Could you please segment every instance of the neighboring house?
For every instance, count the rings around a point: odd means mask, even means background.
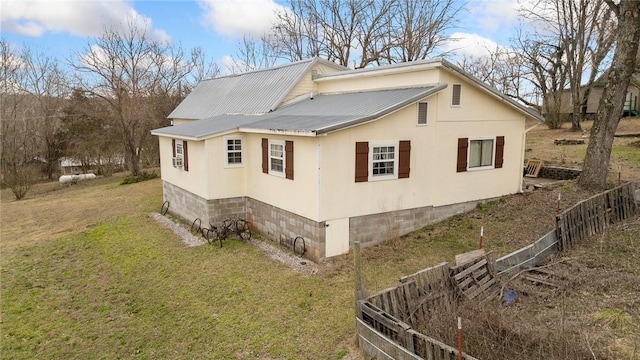
[[[640,115],[640,104],[638,104],[638,98],[640,94],[640,89],[637,84],[640,83],[640,74],[635,74],[634,76],[635,80],[630,83],[628,87],[623,110],[623,116],[636,116]],[[606,79],[606,75],[603,75],[599,80],[595,82],[589,94],[587,101],[586,118],[591,119],[595,118],[598,108],[600,100],[602,96]],[[560,101],[560,113],[566,121],[571,121],[571,115],[573,114],[572,99],[572,95],[570,89],[562,90]],[[585,87],[581,87],[581,97],[584,92]],[[554,102],[552,97],[550,97],[551,105],[552,107]]]
[[[437,59],[355,70],[350,70],[320,59],[311,59],[267,69],[203,81],[169,116],[175,125],[151,131],[159,137],[164,197],[171,213],[190,222],[199,217],[204,224],[235,216],[246,218],[255,230],[278,242],[291,245],[295,237],[304,238],[307,257],[315,261],[349,252],[350,243],[357,240],[366,246],[399,236],[475,207],[478,201],[521,192],[526,119],[542,119],[445,60]]]

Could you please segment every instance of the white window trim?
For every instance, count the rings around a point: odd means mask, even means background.
[[[418,102],[416,118],[416,125],[419,126],[428,126],[429,124],[429,102],[425,101],[420,101],[422,102]],[[426,121],[424,124],[420,123],[420,104],[423,104],[421,103],[427,104],[426,107],[427,105]]]
[[[399,141],[385,141],[383,142],[369,142],[369,157],[368,161],[369,171],[368,181],[376,181],[398,179],[399,153]],[[373,156],[375,147],[383,147],[386,146],[394,146],[394,170],[392,175],[373,175]]]
[[[223,137],[223,148],[224,160],[225,168],[232,168],[243,167],[245,158],[244,151],[245,145],[244,141],[243,136],[236,135],[234,136],[227,136]],[[229,157],[228,156],[229,153],[227,145],[228,140],[241,140],[241,151],[240,149],[241,162],[238,164],[230,164],[228,161]]]
[[[495,169],[495,161],[497,137],[476,137],[468,139],[467,154],[467,171],[475,171],[482,170]],[[492,152],[491,150],[492,161],[491,165],[474,167],[470,167],[471,151],[471,141],[479,141],[482,140],[493,140]]]
[[[458,83],[454,83],[453,85],[452,83],[452,91],[450,101],[450,106],[454,108],[458,108],[461,107],[462,101],[462,84]],[[460,87],[460,103],[458,104],[453,104],[453,90],[455,85],[461,86]]]
[[[268,139],[268,162],[269,174],[276,176],[283,177],[284,179],[286,172],[286,151],[285,147],[286,145],[284,140],[276,140]],[[281,145],[283,153],[282,160],[282,171],[272,170],[272,165],[271,158],[272,160],[271,151],[271,144],[277,145]]]

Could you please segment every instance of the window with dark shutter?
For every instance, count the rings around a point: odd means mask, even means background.
[[[264,173],[268,173],[269,171],[269,154],[268,156],[269,150],[268,139],[264,138],[262,138],[262,172]]]
[[[399,150],[398,173],[398,178],[409,178],[410,170],[410,157],[411,145],[409,140],[404,141],[399,141]]]
[[[428,104],[428,103],[424,102],[426,103],[419,103],[418,106],[418,125],[425,125],[427,124]]]
[[[501,168],[503,167],[504,157],[504,146],[505,142],[504,140],[504,136],[497,136],[496,139],[495,168]]]
[[[285,144],[285,177],[288,179],[293,180],[294,178],[294,168],[293,145],[293,141],[286,141]]]
[[[188,141],[183,141],[183,167],[185,171],[189,171],[188,153],[187,142]]]
[[[452,89],[452,100],[451,105],[454,106],[460,106],[461,104],[461,84],[453,84]]]
[[[355,182],[367,182],[369,174],[368,166],[369,158],[368,154],[369,150],[368,142],[356,142],[355,157]]]
[[[457,172],[467,172],[467,164],[468,142],[468,138],[459,138],[457,148],[458,148],[457,153]]]

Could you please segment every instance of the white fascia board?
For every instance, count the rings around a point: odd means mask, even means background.
[[[308,130],[297,130],[275,129],[266,129],[244,128],[240,127],[238,130],[239,132],[260,134],[277,135],[303,136],[308,137],[317,137],[316,131]]]

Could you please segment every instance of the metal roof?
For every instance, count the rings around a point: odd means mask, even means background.
[[[167,116],[176,119],[202,119],[224,114],[259,114],[266,113],[276,108],[285,97],[308,71],[322,59],[314,58],[270,68],[206,80],[199,83],[187,97]],[[324,61],[323,63],[342,69],[339,65]]]
[[[236,130],[257,132],[278,131],[305,133],[312,136],[337,130],[376,119],[429,96],[447,87],[447,83],[432,86],[400,89],[395,89],[319,95],[290,105],[284,106],[264,115],[221,115],[184,124],[153,130],[151,134],[188,138],[197,140],[223,133]]]

